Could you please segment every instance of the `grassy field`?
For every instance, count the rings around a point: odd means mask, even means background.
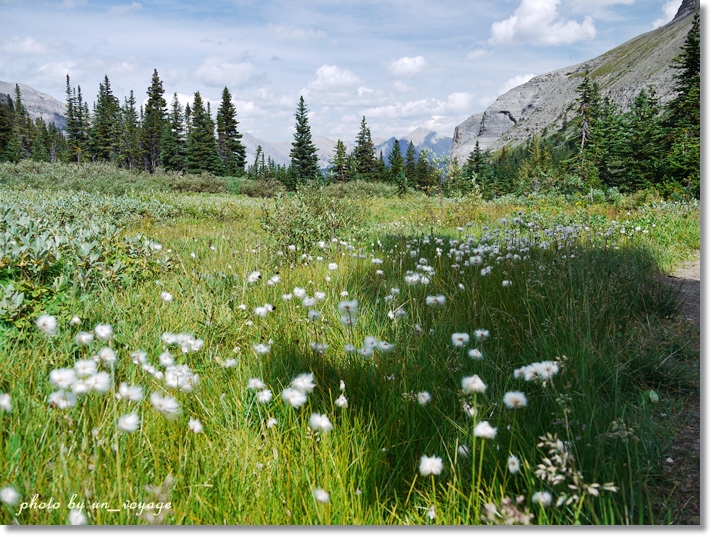
[[[674,492],[662,470],[666,452],[691,400],[699,400],[699,352],[689,344],[700,335],[674,319],[676,291],[659,288],[651,279],[700,250],[699,206],[629,197],[610,203],[548,197],[513,198],[486,203],[471,199],[329,197],[317,188],[269,201],[223,193],[190,193],[165,182],[110,188],[102,170],[84,171],[80,183],[68,180],[77,170],[0,170],[0,363],[0,521],[6,524],[399,524],[667,524],[680,522],[668,499]],[[33,182],[20,182],[22,174],[35,173]]]

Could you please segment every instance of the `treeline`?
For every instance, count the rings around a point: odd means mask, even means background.
[[[511,193],[523,194],[535,191],[567,193],[586,193],[614,188],[624,193],[652,187],[665,196],[700,196],[700,33],[697,13],[680,56],[673,63],[675,97],[663,106],[651,88],[643,89],[624,113],[585,74],[571,115],[559,132],[534,136],[524,147],[503,149],[494,154],[480,149],[478,143],[464,164],[445,157],[437,157],[429,150],[417,152],[412,142],[404,149],[397,139],[388,155],[377,154],[364,116],[351,152],[342,140],[337,141],[328,169],[320,170],[317,149],[312,140],[307,107],[302,97],[297,104],[295,129],[288,166],[278,165],[258,146],[254,160],[248,164],[229,88],[225,88],[214,121],[211,108],[196,91],[192,104],[182,107],[176,93],[168,107],[159,74],[154,70],[145,106],[138,107],[133,92],[121,103],[113,93],[106,75],[91,110],[79,87],[75,88],[66,80],[66,127],[63,131],[39,118],[32,121],[24,106],[18,85],[13,99],[0,103],[0,161],[17,162],[24,159],[53,162],[109,162],[124,168],[152,173],[160,169],[191,173],[207,172],[220,176],[244,176],[256,182],[278,183],[292,190],[305,181],[335,182],[364,181],[395,184],[401,194],[413,189],[447,195],[474,195],[491,198]]]

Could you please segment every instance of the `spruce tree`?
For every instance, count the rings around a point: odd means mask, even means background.
[[[368,180],[373,180],[376,172],[377,164],[375,154],[375,148],[371,136],[370,130],[367,126],[365,116],[362,119],[360,128],[352,154],[354,158],[354,163],[355,167],[354,171],[357,179]]]
[[[388,160],[390,168],[390,178],[391,182],[396,182],[396,180],[401,173],[405,171],[405,162],[400,147],[400,143],[398,139],[395,139],[391,152],[389,153]]]
[[[623,186],[629,190],[636,190],[653,186],[661,181],[662,155],[660,150],[663,140],[663,130],[660,116],[661,108],[653,88],[642,89],[634,100],[630,111],[624,114],[625,143],[622,150]]]
[[[160,165],[161,141],[164,131],[167,125],[167,104],[164,96],[164,91],[163,84],[158,75],[158,71],[154,69],[152,77],[151,84],[147,90],[148,99],[146,103],[143,115],[142,130],[142,134],[141,138],[144,155],[144,166],[146,170],[151,173],[155,171]]]
[[[120,166],[129,169],[136,169],[141,167],[142,163],[142,157],[140,135],[141,134],[140,127],[139,114],[136,108],[136,101],[133,91],[130,91],[129,97],[124,99],[124,104],[120,111],[120,126],[119,139],[117,153],[117,161]]]
[[[32,151],[32,160],[40,162],[50,162],[50,150],[51,142],[46,123],[41,117],[37,117],[34,123],[34,133]]]
[[[164,132],[161,147],[161,161],[164,168],[168,170],[177,171],[183,171],[185,167],[186,153],[185,120],[182,107],[179,102],[177,93],[174,93],[169,116],[169,123]]]
[[[117,158],[120,130],[120,105],[118,100],[113,94],[108,76],[106,74],[104,80],[100,85],[90,133],[90,146],[93,160],[114,162]]]
[[[412,141],[409,141],[408,147],[406,152],[405,161],[405,171],[406,175],[410,180],[414,180],[416,176],[417,156],[416,150],[414,145]]]
[[[245,174],[246,154],[246,150],[244,146],[241,142],[242,134],[237,130],[236,109],[232,101],[232,97],[227,87],[225,87],[222,93],[222,100],[216,116],[218,141],[218,150],[224,166],[226,174],[230,176],[241,176]]]
[[[186,163],[186,171],[193,173],[199,173],[203,171],[207,171],[216,175],[222,175],[224,170],[218,151],[217,143],[215,137],[215,125],[203,103],[200,93],[196,91],[192,108],[192,115],[191,128],[188,140]]]
[[[13,107],[12,98],[8,95],[2,95],[0,98],[0,161],[4,161],[4,155],[13,133]]]
[[[298,183],[317,178],[319,174],[317,149],[312,140],[311,132],[308,120],[308,110],[304,102],[303,96],[300,96],[295,115],[296,120],[294,138],[290,152],[291,164],[291,171],[292,175]],[[289,185],[293,187],[297,185]]]
[[[331,175],[333,180],[337,182],[345,182],[348,178],[348,172],[347,151],[346,146],[340,138],[336,144],[333,157],[331,161]]]

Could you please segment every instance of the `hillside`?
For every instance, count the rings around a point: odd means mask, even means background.
[[[607,96],[625,111],[635,97],[644,87],[652,86],[663,104],[673,96],[673,78],[672,60],[679,55],[692,23],[694,14],[700,7],[700,0],[684,0],[677,14],[670,23],[633,39],[591,60],[535,77],[526,83],[516,87],[502,95],[483,112],[472,115],[455,128],[450,155],[464,163],[478,141],[481,149],[497,150],[507,145],[515,145],[546,129],[551,132],[561,129],[577,97],[577,89],[586,73],[599,84],[602,96]]]
[[[20,83],[19,85],[23,102],[30,116],[34,119],[40,116],[47,124],[54,123],[59,129],[64,129],[66,125],[64,114],[66,109],[65,104],[46,94],[42,93],[27,85]],[[15,94],[15,83],[6,82],[0,81],[0,95],[4,94],[9,96],[14,102]]]

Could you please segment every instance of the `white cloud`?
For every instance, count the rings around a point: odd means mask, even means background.
[[[417,56],[415,57],[403,57],[397,60],[389,62],[388,66],[388,70],[391,75],[398,77],[409,77],[417,74],[427,67],[427,60],[422,56]]]
[[[393,84],[394,89],[399,92],[402,93],[409,93],[414,91],[414,88],[411,87],[404,83],[404,82],[400,80],[396,80]]]
[[[4,40],[0,46],[1,51],[10,55],[21,56],[46,55],[51,53],[52,51],[47,45],[29,36],[23,37],[15,37]]]
[[[57,80],[65,81],[68,74],[72,78],[71,83],[73,87],[76,83],[75,80],[78,80],[85,71],[77,61],[68,60],[67,61],[55,62],[44,64],[38,67],[34,73],[33,82],[36,83],[37,81],[55,84]]]
[[[308,87],[311,89],[324,91],[344,89],[352,88],[359,85],[362,82],[360,78],[348,69],[343,69],[335,65],[322,65],[316,72],[316,79],[309,83]]]
[[[208,86],[215,87],[245,87],[255,82],[260,78],[251,62],[236,62],[228,58],[212,56],[205,59],[195,72],[195,75],[204,83]]]
[[[134,2],[129,5],[120,5],[114,6],[109,10],[108,15],[111,16],[119,16],[124,15],[133,11],[138,11],[142,9],[142,5],[138,2]]]
[[[679,9],[681,4],[681,0],[668,0],[661,9],[663,13],[663,16],[655,20],[652,24],[653,28],[656,28],[668,23],[673,19]]]
[[[532,79],[536,75],[532,74],[526,74],[513,77],[507,80],[498,92],[498,96],[503,94],[514,88],[523,84],[527,82]]]
[[[126,61],[115,63],[110,66],[109,71],[112,77],[116,77],[131,74],[136,71],[136,65],[130,62]]]
[[[487,56],[490,52],[485,49],[481,48],[479,48],[469,52],[466,57],[467,60],[474,60]]]
[[[493,45],[513,42],[529,44],[553,46],[558,45],[569,45],[578,41],[592,39],[596,36],[596,30],[591,17],[587,15],[581,23],[571,20],[567,20],[561,17],[558,11],[560,0],[521,0],[521,3],[510,18],[492,24],[489,44]]]

